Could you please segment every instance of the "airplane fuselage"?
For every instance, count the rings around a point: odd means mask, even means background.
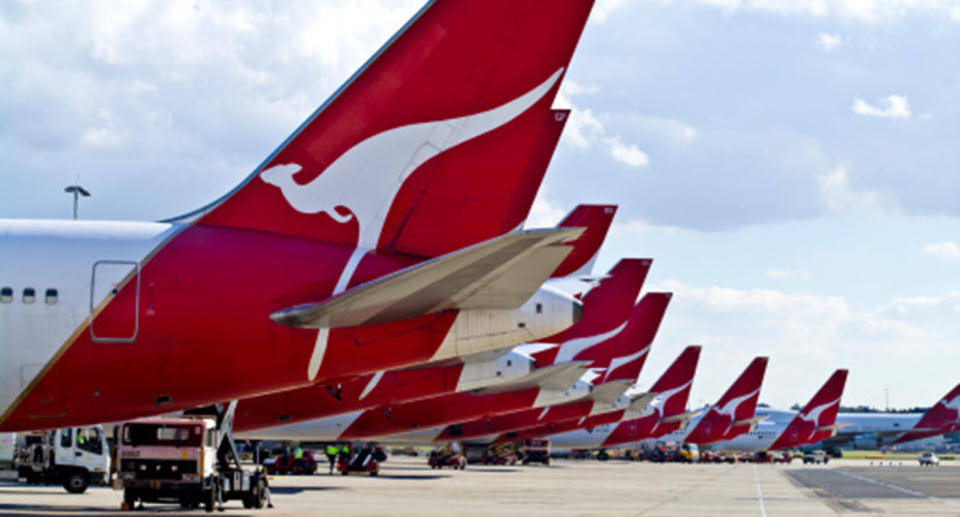
[[[273,322],[268,315],[279,309],[330,297],[355,248],[311,239],[235,228],[157,223],[72,221],[0,220],[0,286],[5,294],[0,311],[0,430],[20,430],[68,426],[126,419],[307,385],[320,379],[337,379],[427,361],[435,361],[531,341],[561,331],[574,321],[568,310],[554,311],[564,296],[543,288],[518,309],[451,310],[388,323],[330,330],[292,327]],[[355,285],[414,264],[414,257],[363,252],[349,285]]]

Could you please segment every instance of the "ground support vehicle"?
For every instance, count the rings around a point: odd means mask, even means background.
[[[430,452],[428,459],[428,465],[433,469],[441,469],[445,467],[456,469],[465,470],[467,463],[467,459],[466,455],[462,453],[460,449],[447,444],[436,449]]]
[[[806,453],[803,458],[803,464],[828,464],[829,459],[822,450],[817,450]]]
[[[314,457],[310,451],[304,451],[303,456],[299,458],[287,451],[282,454],[265,459],[263,465],[269,475],[273,475],[277,474],[284,475],[288,474],[297,475],[311,475],[316,473],[317,469],[317,464]]]
[[[252,471],[241,468],[231,434],[233,409],[237,403],[233,402],[225,412],[220,406],[193,411],[181,418],[144,418],[121,424],[117,448],[119,461],[118,476],[124,491],[123,510],[133,509],[139,500],[141,509],[144,502],[178,502],[183,508],[195,508],[201,505],[209,512],[216,506],[222,509],[224,500],[239,499],[245,508],[260,508],[270,505],[267,477],[261,467]]]
[[[520,450],[520,457],[523,465],[527,465],[531,463],[541,463],[544,465],[549,465],[550,459],[550,440],[543,438],[537,438],[524,440]]]
[[[930,452],[926,452],[921,455],[918,459],[920,466],[939,466],[940,460],[934,453]]]
[[[377,476],[379,473],[379,458],[384,458],[385,454],[379,448],[359,443],[355,443],[351,448],[349,453],[342,453],[338,456],[337,467],[338,471],[343,475],[356,474],[361,474],[365,473],[371,476]]]
[[[25,479],[27,483],[61,484],[69,493],[83,493],[90,484],[107,484],[110,470],[110,456],[105,434],[102,426],[95,426],[58,429],[43,432],[18,435],[9,434],[8,438],[15,451],[14,460],[17,478]]]

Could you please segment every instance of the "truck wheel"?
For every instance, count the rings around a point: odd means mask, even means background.
[[[259,478],[257,485],[254,495],[253,508],[257,509],[261,509],[265,507],[267,502],[267,491],[268,489],[264,480]]]
[[[77,494],[85,492],[89,484],[89,480],[86,472],[80,472],[71,472],[66,474],[62,484],[67,492]]]

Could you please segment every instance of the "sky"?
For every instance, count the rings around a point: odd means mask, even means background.
[[[851,369],[843,404],[897,407],[930,406],[960,380],[960,84],[960,1],[906,0],[600,0],[594,9],[555,104],[574,109],[527,226],[551,226],[579,202],[616,203],[621,207],[594,271],[599,275],[622,257],[653,257],[647,289],[675,292],[639,384],[647,387],[687,344],[704,346],[691,404],[713,403],[755,355],[771,356],[761,400],[779,407],[805,402],[837,367]],[[94,194],[80,205],[82,219],[157,220],[187,212],[222,195],[245,177],[422,5],[422,1],[200,2],[177,0],[73,3],[17,1],[0,2],[0,209],[0,217],[69,218],[73,207],[62,186],[78,181]]]

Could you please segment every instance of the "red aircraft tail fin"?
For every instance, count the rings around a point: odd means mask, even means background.
[[[841,398],[848,373],[846,369],[837,369],[806,405],[792,420],[771,446],[770,450],[779,450],[791,448],[825,439],[833,436]]]
[[[577,240],[566,243],[574,248],[552,275],[555,278],[578,274],[585,275],[589,274],[598,255],[601,246],[604,241],[617,209],[617,205],[579,205],[559,223],[556,227],[583,227],[587,229]]]
[[[767,363],[769,358],[761,356],[754,359],[722,397],[718,401],[712,410],[721,415],[726,415],[730,417],[732,422],[753,419]]]
[[[650,389],[651,393],[656,393],[660,402],[661,416],[666,417],[681,414],[685,412],[688,400],[699,359],[701,347],[696,345],[687,346],[683,351],[653,385]]]
[[[634,304],[648,273],[652,259],[622,259],[601,279],[599,284],[583,296],[583,314],[578,322],[563,332],[541,340],[548,343],[560,343],[560,346],[539,352],[534,355],[539,367],[559,362],[572,360],[582,352],[618,338],[619,334],[626,328],[628,319],[634,309]]]
[[[624,330],[613,344],[612,350],[607,353],[607,357],[598,357],[597,362],[609,361],[602,382],[607,382],[619,380],[627,380],[636,381],[642,369],[673,293],[653,292],[645,295],[635,307]],[[597,353],[602,350],[598,346]],[[586,358],[577,356],[578,359]]]
[[[801,411],[798,415],[808,420],[812,419],[816,427],[827,427],[835,424],[840,405],[840,401],[848,374],[848,369],[837,369]]]
[[[919,439],[955,431],[960,424],[960,384],[958,384],[932,407],[924,413],[913,429],[894,440],[893,444],[903,443]]]
[[[504,187],[526,200],[539,182],[535,174],[524,178],[515,167],[499,167],[511,160],[528,158],[512,147],[490,154],[497,157],[481,170],[445,167],[448,160],[459,166],[468,157],[503,145],[518,126],[541,127],[574,51],[592,5],[591,1],[557,1],[465,0],[453,2],[430,2],[230,194],[199,210],[175,220],[201,224],[237,227],[322,240],[367,249],[385,249],[422,256],[434,256],[490,237],[491,225],[472,226],[486,216],[488,195],[474,196],[475,192],[492,192]],[[425,228],[451,224],[460,232],[442,232],[451,242],[433,237],[424,242]],[[497,216],[497,225],[507,219]]]

